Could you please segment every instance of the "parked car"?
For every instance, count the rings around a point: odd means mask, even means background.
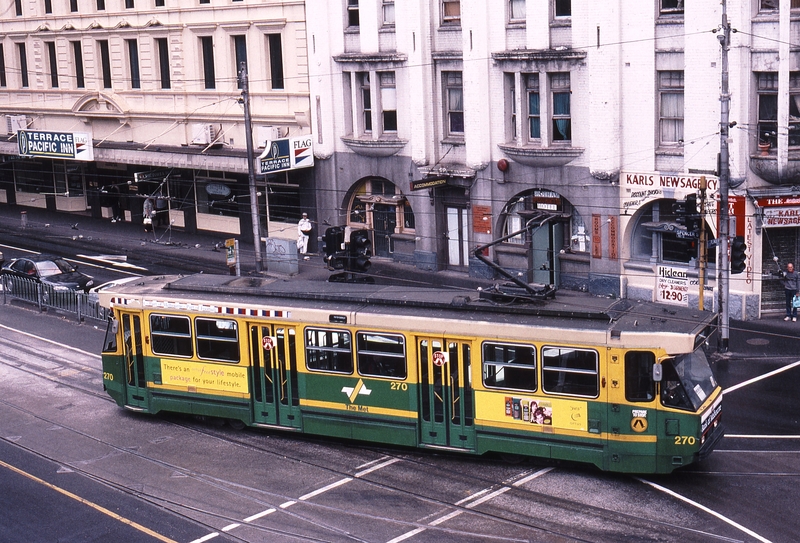
[[[77,267],[71,264],[61,257],[50,255],[33,255],[12,259],[5,264],[0,271],[5,278],[11,278],[6,280],[9,290],[13,290],[13,278],[17,277],[51,286],[55,290],[81,290],[87,293],[95,282],[92,277],[77,271]]]

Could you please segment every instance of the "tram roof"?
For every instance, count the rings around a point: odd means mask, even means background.
[[[694,335],[714,320],[714,313],[691,308],[625,299],[602,297],[571,291],[558,291],[555,299],[528,303],[499,304],[480,298],[480,292],[432,287],[413,287],[369,284],[335,283],[266,277],[237,277],[225,275],[198,274],[189,276],[170,276],[148,277],[114,286],[100,293],[102,303],[108,307],[111,296],[142,297],[152,300],[172,300],[235,305],[241,307],[280,307],[290,310],[306,309],[327,311],[333,314],[397,318],[398,328],[401,321],[410,319],[455,320],[503,325],[548,327],[554,329],[577,329],[597,332],[612,338],[619,338],[624,334],[634,333],[638,336],[648,333]]]

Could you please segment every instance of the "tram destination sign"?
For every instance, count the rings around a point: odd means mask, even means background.
[[[91,134],[26,130],[17,131],[19,154],[22,156],[84,161],[94,161],[93,146]]]

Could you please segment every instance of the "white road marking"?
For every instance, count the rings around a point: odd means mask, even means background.
[[[0,328],[17,333],[32,338],[49,343],[58,347],[74,351],[83,355],[98,359],[102,357],[95,353],[91,353],[65,344],[58,342],[33,334],[0,324]]]
[[[667,488],[652,482],[637,477],[633,477],[637,480],[653,488],[669,495],[703,511],[717,518],[763,543],[771,543],[771,541],[757,534],[751,530],[741,525],[719,513],[701,504],[683,496]]]
[[[762,375],[743,382],[723,390],[723,394],[726,394],[748,385],[773,376],[798,366],[800,365],[800,360],[797,361],[784,367],[782,367]]]
[[[466,498],[455,503],[454,506],[462,506],[467,509],[471,509],[505,493],[513,487],[518,487],[528,482],[549,472],[554,468],[551,467],[542,469],[526,476],[512,483],[511,487],[505,486],[493,491],[489,488],[484,489]],[[446,514],[428,523],[429,526],[437,526],[462,514],[464,511],[459,509]],[[426,530],[423,526],[405,533],[391,540],[386,543],[399,543],[416,535]]]

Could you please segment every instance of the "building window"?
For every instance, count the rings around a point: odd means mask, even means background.
[[[57,59],[56,46],[55,42],[46,42],[47,51],[49,63],[51,88],[58,88],[59,84],[58,77],[58,63]]]
[[[460,0],[442,0],[442,25],[460,26],[461,19],[460,6]]]
[[[45,13],[47,14],[51,14],[52,12],[52,0],[44,0],[44,5]]]
[[[395,0],[382,0],[382,26],[395,26]]]
[[[360,93],[362,114],[363,132],[367,133],[371,133],[372,129],[372,104],[370,84],[370,77],[369,72],[360,72],[358,75],[358,82]]]
[[[210,4],[211,2],[211,0],[199,0],[199,4]]]
[[[70,10],[72,13],[76,13],[79,11],[78,8],[78,0],[70,0]]]
[[[684,12],[684,0],[660,0],[660,14],[677,14],[682,15]]]
[[[552,123],[552,139],[554,142],[559,141],[571,141],[570,92],[570,73],[552,73],[550,77],[553,110]]]
[[[128,9],[134,9],[135,5],[134,0],[125,0],[125,8]]]
[[[165,5],[165,0],[155,0],[155,7],[164,7]]]
[[[779,9],[779,0],[760,0],[760,11],[775,11]],[[794,3],[798,0],[791,0],[794,8]]]
[[[20,71],[21,81],[21,88],[29,88],[29,80],[28,67],[26,47],[26,43],[17,43],[18,50]]]
[[[527,110],[528,118],[527,127],[529,140],[541,139],[540,101],[539,84],[539,73],[536,74],[527,74],[524,78],[526,86],[526,91],[528,111]]]
[[[779,75],[775,72],[763,72],[757,74],[758,110],[758,143],[769,143],[773,148],[777,148],[778,118],[779,107],[778,86]],[[794,147],[800,146],[800,72],[790,72],[789,77],[789,84],[788,109],[789,121],[788,132],[789,136],[788,145]]]
[[[156,38],[155,41],[157,45],[158,52],[159,68],[161,87],[163,89],[171,89],[169,53],[168,38]]]
[[[101,68],[103,84],[103,88],[107,89],[112,88],[111,71],[109,48],[109,44],[107,40],[98,40],[98,46],[100,54]]]
[[[214,60],[213,39],[211,36],[202,36],[200,39],[202,53],[205,89],[215,89],[216,84],[215,79],[215,69]]]
[[[238,76],[243,64],[247,67],[247,61],[246,38],[244,35],[237,35],[233,37],[235,68],[237,76],[238,88],[242,90],[243,84],[242,80]]]
[[[98,12],[99,11],[103,11],[106,9],[105,6],[105,0],[97,0],[96,4]]]
[[[658,74],[659,96],[659,145],[672,146],[682,144],[683,140],[684,118],[684,71],[660,71]]]
[[[571,0],[555,0],[554,5],[554,16],[558,18],[565,17],[571,17]]]
[[[381,108],[383,124],[383,132],[397,132],[397,116],[395,72],[380,72],[379,77],[381,100]]]
[[[525,22],[526,16],[526,0],[509,0],[509,22]]]
[[[698,253],[697,240],[679,238],[676,233],[677,217],[673,208],[676,200],[668,199],[661,199],[645,207],[640,214],[632,235],[630,244],[632,257],[637,261],[646,262],[669,262],[685,264],[697,259]],[[708,245],[706,252],[706,260],[711,266],[716,260],[716,247],[713,243]],[[706,221],[703,222],[707,240],[714,240],[714,235]]]
[[[4,52],[4,48],[2,43],[0,43],[0,87],[7,87],[6,72],[5,59]]]
[[[15,0],[15,10],[16,16],[22,16],[23,13],[22,8],[22,0]]]
[[[138,49],[138,42],[134,39],[126,40],[128,51],[128,55],[130,74],[130,82],[132,90],[141,88],[141,84]]]
[[[270,66],[271,86],[272,90],[280,90],[284,89],[284,74],[282,54],[282,47],[281,34],[267,34],[269,53],[268,55]]]
[[[446,136],[455,136],[463,137],[464,131],[464,118],[463,95],[462,73],[460,71],[442,72],[445,91],[446,121],[447,132]]]
[[[75,69],[76,88],[85,88],[84,70],[83,66],[82,51],[82,45],[81,41],[73,41],[72,43],[73,58]]]
[[[346,8],[347,10],[347,27],[351,28],[355,28],[359,27],[360,23],[359,18],[359,0],[347,0]]]

